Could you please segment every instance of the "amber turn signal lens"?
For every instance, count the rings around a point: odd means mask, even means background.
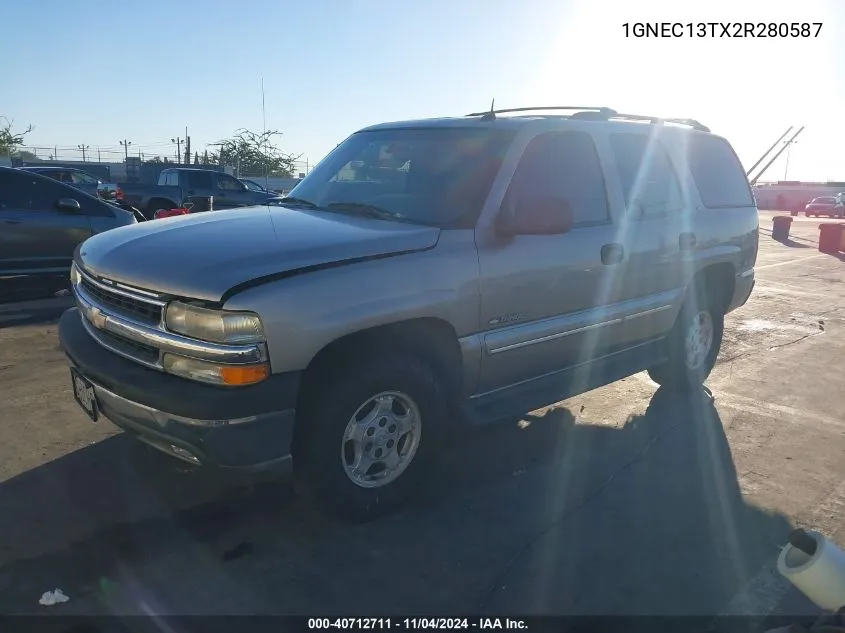
[[[220,374],[224,383],[228,385],[248,385],[262,381],[269,376],[269,364],[263,363],[264,364],[236,366],[222,366],[220,369]]]

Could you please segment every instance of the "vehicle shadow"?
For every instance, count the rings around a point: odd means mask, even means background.
[[[63,312],[73,306],[73,298],[69,296],[50,296],[32,299],[32,295],[14,295],[14,301],[7,296],[8,302],[0,301],[0,328],[27,325],[57,323]]]
[[[463,430],[445,450],[440,468],[423,484],[415,501],[398,514],[363,525],[341,525],[316,513],[307,502],[269,481],[235,480],[216,472],[186,471],[119,435],[0,483],[0,506],[13,521],[0,522],[0,613],[38,611],[35,597],[48,588],[61,587],[76,600],[53,610],[135,613],[151,608],[160,613],[308,613],[358,615],[413,613],[717,614],[764,565],[773,563],[791,528],[786,518],[745,504],[718,411],[704,392],[683,396],[660,388],[644,413],[617,420],[590,421],[590,412],[556,408],[524,417],[519,423]]]

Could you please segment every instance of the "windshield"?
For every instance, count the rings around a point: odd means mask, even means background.
[[[355,213],[366,206],[381,213],[381,217],[421,224],[440,226],[473,226],[484,202],[513,134],[509,131],[469,128],[428,128],[424,129],[389,129],[361,132],[353,135],[343,142],[300,183],[290,192],[290,197],[310,202],[321,208],[331,207],[333,211]]]
[[[835,202],[835,198],[831,197],[820,197],[813,200],[813,203],[820,203],[822,204],[833,203]]]
[[[82,172],[70,172],[71,179],[74,184],[82,184],[95,185],[99,183],[99,180],[89,175]]]
[[[252,180],[246,180],[242,179],[241,181],[249,191],[261,192],[265,189]]]

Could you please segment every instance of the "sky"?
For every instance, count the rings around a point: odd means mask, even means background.
[[[497,108],[544,105],[596,105],[639,114],[695,118],[730,140],[748,168],[789,125],[807,127],[789,151],[788,179],[845,180],[845,1],[841,0],[518,0],[322,0],[162,1],[29,0],[0,3],[0,20],[7,25],[0,43],[0,115],[14,121],[15,129],[33,124],[27,145],[73,148],[80,144],[117,158],[120,139],[129,139],[132,153],[173,155],[172,137],[184,137],[187,126],[195,151],[232,135],[237,128],[263,129],[261,83],[263,78],[266,127],[284,132],[277,145],[313,164],[351,133],[369,124],[404,119],[460,115],[488,108],[493,98]],[[817,38],[733,38],[717,37],[647,38],[625,37],[624,23],[707,22],[823,23]],[[784,179],[786,153],[768,171],[765,180]]]

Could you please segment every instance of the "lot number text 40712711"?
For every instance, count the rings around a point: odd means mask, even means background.
[[[401,630],[405,631],[426,630],[527,630],[527,623],[521,619],[488,617],[476,618],[454,617],[425,617],[383,618],[376,617],[372,618],[308,618],[308,630],[329,630],[333,629],[357,631],[366,630]]]
[[[789,23],[761,22],[699,22],[695,23],[663,22],[637,22],[622,24],[625,37],[642,38],[681,38],[685,37],[698,38],[818,38],[823,23],[793,22]]]

